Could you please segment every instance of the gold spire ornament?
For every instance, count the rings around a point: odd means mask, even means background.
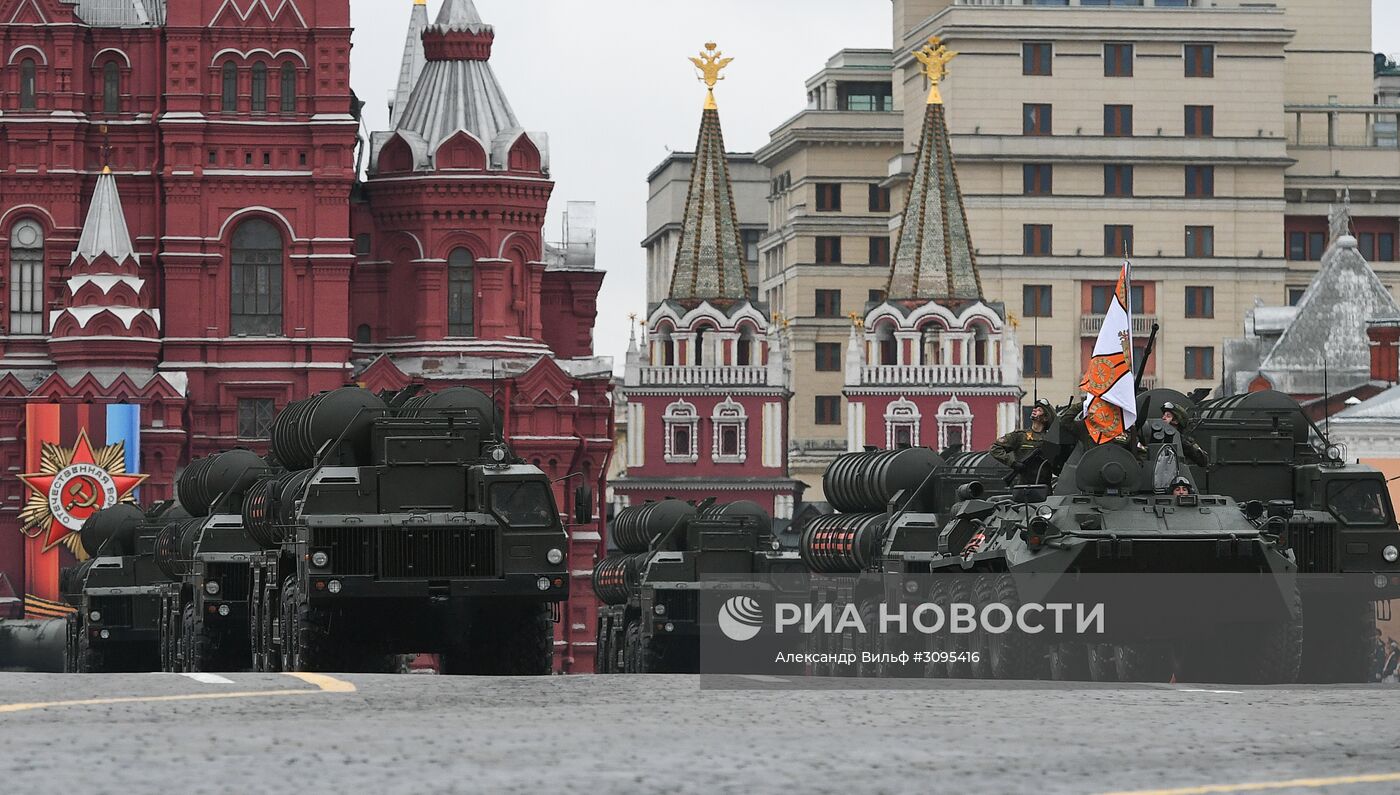
[[[940,82],[948,76],[948,63],[960,54],[950,50],[944,45],[939,37],[935,36],[929,39],[929,44],[914,53],[915,58],[923,65],[921,71],[930,81],[931,86],[927,104],[940,106],[943,102],[939,88]]]
[[[723,57],[723,53],[717,49],[717,44],[713,42],[708,42],[698,58],[694,57],[689,59],[700,72],[698,79],[705,83],[708,89],[706,102],[704,106],[706,110],[717,110],[717,105],[714,95],[714,89],[718,82],[725,79],[720,73],[735,59]]]

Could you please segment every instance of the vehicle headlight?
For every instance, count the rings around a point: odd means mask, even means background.
[[[674,632],[675,628],[674,623],[668,622],[664,625],[665,632]]]
[[[917,592],[919,588],[919,582],[914,580],[909,580],[904,583],[904,587],[907,593],[912,594]]]
[[[1400,559],[1400,550],[1394,545],[1387,545],[1383,550],[1382,554],[1385,561],[1393,563]]]
[[[221,604],[218,608],[218,614],[222,617],[227,617],[231,612],[229,604]]]
[[[546,591],[550,589],[551,585],[549,578],[545,577],[540,577],[537,581],[537,588],[541,591]]]
[[[329,563],[329,557],[327,553],[322,551],[317,551],[311,555],[310,559],[313,566],[317,568],[326,568]]]
[[[110,639],[111,635],[110,631],[106,629],[100,630],[99,637],[102,639]]]
[[[656,604],[654,607],[654,613],[658,616],[662,616],[666,615],[666,606],[663,604]]]
[[[341,581],[337,580],[330,580],[327,584],[327,591],[332,595],[341,593],[343,587]]]
[[[204,589],[207,594],[214,597],[220,593],[221,587],[218,581],[214,580],[209,580],[204,585]]]
[[[1054,507],[1047,505],[1043,505],[1037,510],[1037,515],[1044,518],[1050,518],[1054,513]]]
[[[1376,574],[1373,579],[1373,586],[1378,589],[1384,589],[1388,584],[1388,578],[1382,574]]]
[[[564,554],[560,549],[552,548],[547,553],[547,561],[553,565],[558,565],[564,560]]]
[[[100,622],[102,618],[101,612],[96,610],[92,610],[89,614],[88,618],[93,622]]]

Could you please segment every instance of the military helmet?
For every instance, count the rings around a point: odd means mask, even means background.
[[[1184,487],[1188,489],[1193,489],[1194,487],[1190,480],[1183,476],[1178,476],[1170,483],[1170,490],[1174,490],[1178,488]]]
[[[1042,398],[1035,401],[1034,407],[1039,407],[1044,409],[1048,412],[1053,412],[1053,404],[1047,399]]]
[[[1188,422],[1189,416],[1185,407],[1180,406],[1173,402],[1168,401],[1162,404],[1163,413],[1170,412],[1178,425],[1183,426]]]

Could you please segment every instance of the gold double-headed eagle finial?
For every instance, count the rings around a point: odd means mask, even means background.
[[[929,39],[928,45],[913,54],[923,67],[921,71],[930,81],[931,86],[927,104],[944,104],[938,87],[940,82],[948,76],[948,63],[960,53],[950,50],[944,45],[939,37],[935,36]]]
[[[848,313],[848,317],[851,321],[854,328],[864,330],[864,322],[863,317],[859,311],[852,311]]]
[[[700,72],[698,79],[705,83],[707,87],[707,97],[705,105],[706,110],[718,109],[714,94],[714,88],[718,82],[725,79],[720,73],[735,59],[724,57],[717,44],[709,41],[698,57],[691,57],[690,60]]]

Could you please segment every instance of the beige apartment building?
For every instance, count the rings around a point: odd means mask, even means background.
[[[1154,322],[1161,330],[1145,381],[1187,391],[1221,384],[1223,340],[1239,336],[1256,305],[1287,305],[1301,297],[1326,247],[1328,207],[1349,192],[1361,251],[1392,290],[1400,283],[1400,162],[1394,68],[1380,70],[1371,52],[1370,0],[1063,0],[894,0],[893,51],[843,50],[807,83],[807,108],[779,126],[752,162],[765,179],[763,215],[740,197],[740,224],[767,229],[759,244],[759,296],[787,326],[794,367],[790,436],[792,474],[809,483],[808,499],[820,499],[820,473],[846,443],[845,411],[840,394],[850,319],[886,286],[888,249],[896,238],[928,89],[912,53],[937,34],[958,53],[941,88],[987,301],[1003,303],[1021,346],[1024,391],[1063,403],[1077,388],[1125,249],[1134,263],[1137,343],[1141,348]],[[665,163],[653,173],[648,268],[653,282],[672,265],[658,247],[668,210]]]

